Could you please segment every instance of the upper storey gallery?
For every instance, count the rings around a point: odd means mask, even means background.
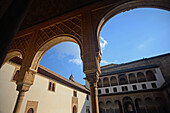
[[[146,59],[135,61],[128,63],[116,65],[109,65],[101,67],[102,73],[100,76],[98,84],[98,95],[106,94],[111,93],[120,93],[132,91],[142,90],[146,90],[159,88],[165,83],[169,76],[168,73],[168,65],[170,65],[170,61],[169,63],[170,58],[170,54],[166,54],[164,55],[158,56]]]

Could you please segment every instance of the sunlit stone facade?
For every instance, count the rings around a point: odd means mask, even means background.
[[[20,96],[25,95],[25,97],[23,100],[23,104],[22,104],[20,113],[90,113],[91,111],[90,94],[89,89],[75,81],[74,80],[73,75],[69,80],[63,77],[40,65],[38,69],[38,73],[35,75],[35,79],[33,85],[29,90],[29,92],[26,92]],[[18,93],[16,90],[16,80],[18,76],[20,65],[12,61],[8,61],[10,62],[5,63],[0,70],[0,103],[1,101],[0,108],[0,113],[12,113],[15,106],[15,101],[16,103]]]
[[[99,106],[100,110],[99,108],[100,113],[169,113],[170,97],[170,83],[169,85],[170,77],[170,54],[166,54],[164,55],[158,56],[146,59],[143,59],[123,64],[113,64],[101,67],[102,73],[99,80],[98,85]]]

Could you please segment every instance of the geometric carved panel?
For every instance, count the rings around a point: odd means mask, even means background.
[[[33,113],[37,113],[38,101],[27,101],[26,110],[25,108],[25,113],[28,113],[28,110],[33,109]]]
[[[48,40],[50,40],[55,37],[57,36],[64,35],[71,35],[77,38],[81,43],[81,36],[82,36],[81,32],[82,34],[81,30],[82,32],[81,27],[82,29],[81,24],[82,20],[80,14],[79,16],[75,16],[66,20],[61,21],[56,23],[49,26],[47,26],[44,28],[40,29],[38,34],[39,34],[38,38],[36,42],[36,51],[41,45],[42,47],[42,44]]]
[[[72,112],[70,113],[73,113],[73,110],[76,111],[75,113],[79,112],[78,111],[78,98],[73,96],[72,99]]]
[[[13,50],[14,49],[22,51],[23,56],[25,54],[28,47],[30,38],[31,38],[32,34],[27,34],[29,35],[26,35],[20,38],[13,40],[13,41],[10,47],[10,50]]]

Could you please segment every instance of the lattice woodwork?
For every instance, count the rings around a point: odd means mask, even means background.
[[[36,46],[35,48],[37,49],[48,40],[49,40],[55,37],[55,36],[66,35],[71,35],[77,38],[81,43],[81,35],[82,37],[81,30],[81,20],[82,22],[81,16],[77,16],[70,18],[71,19],[64,20],[60,22],[54,24],[46,27],[39,30],[39,36],[36,42]]]
[[[28,48],[30,38],[32,35],[33,34],[30,34],[26,35],[21,38],[13,40],[12,44],[11,45],[9,50],[20,50],[22,52],[23,56],[25,55],[26,51]]]
[[[46,41],[56,37],[56,36],[65,35],[69,36],[70,35],[76,37],[81,43],[81,38],[82,34],[81,33],[82,29],[81,25],[82,21],[81,16],[76,16],[71,18],[70,18],[66,20],[64,20],[46,27],[39,30],[37,39],[35,45],[35,51],[46,42]],[[11,45],[10,50],[17,49],[18,51],[18,49],[22,51],[24,55],[28,47],[29,43],[29,39],[31,38],[32,34],[29,34],[14,40]]]

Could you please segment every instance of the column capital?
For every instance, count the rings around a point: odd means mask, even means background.
[[[94,84],[92,85],[96,84],[96,88],[97,87],[97,83],[99,79],[99,76],[101,72],[99,71],[95,71],[97,72],[86,73],[86,77],[90,85]]]
[[[21,92],[25,92],[28,91],[31,85],[24,83],[19,83],[21,84],[17,84],[17,89],[15,89]]]
[[[33,84],[36,72],[35,70],[29,69],[27,71],[23,72],[19,72],[19,76],[16,83],[17,85],[17,90],[19,91],[23,91],[24,92],[28,91],[31,85]]]

